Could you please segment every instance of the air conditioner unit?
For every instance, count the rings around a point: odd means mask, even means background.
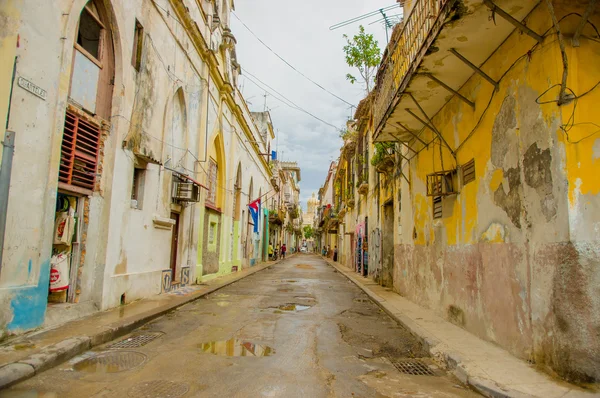
[[[185,202],[200,202],[200,187],[196,184],[184,182],[174,182],[173,187],[172,198],[175,200]]]

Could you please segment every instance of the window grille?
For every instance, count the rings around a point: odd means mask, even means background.
[[[457,193],[455,189],[454,179],[455,171],[442,171],[427,175],[427,196],[442,196],[449,195]]]
[[[64,131],[61,149],[61,161],[59,171],[59,181],[70,185],[87,189],[93,190],[95,182],[100,142],[100,129],[98,125],[89,122],[81,118],[71,111],[67,111],[65,119]]]

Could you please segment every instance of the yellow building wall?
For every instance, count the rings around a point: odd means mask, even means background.
[[[579,48],[570,46],[570,39],[579,21],[577,15],[563,16],[573,12],[584,12],[567,4],[554,4],[568,45],[569,72],[567,87],[580,98],[560,107],[555,102],[560,88],[546,89],[561,82],[562,68],[560,49],[555,34],[549,34],[544,43],[528,54],[535,41],[516,30],[481,68],[501,85],[495,94],[491,85],[476,74],[461,88],[461,94],[475,102],[475,111],[454,96],[432,120],[456,152],[456,159],[437,141],[419,154],[406,169],[410,169],[410,183],[402,193],[404,207],[401,214],[403,235],[396,237],[394,290],[418,303],[434,309],[441,315],[483,338],[495,342],[518,356],[548,365],[564,376],[584,378],[591,375],[598,377],[600,344],[586,329],[600,326],[600,297],[594,291],[594,281],[600,280],[600,177],[600,115],[596,110],[600,95],[600,42],[582,38]],[[458,188],[459,194],[443,197],[443,218],[434,220],[432,198],[426,195],[426,181],[428,173],[455,169],[471,160],[475,162],[476,180]],[[551,22],[546,7],[539,5],[528,18],[527,26],[537,32],[548,31]],[[600,17],[597,12],[590,20],[600,27]],[[432,131],[424,130],[425,142],[433,138]],[[589,25],[583,33],[594,34]]]

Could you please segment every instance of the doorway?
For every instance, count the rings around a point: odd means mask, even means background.
[[[170,217],[174,222],[172,229],[171,253],[170,258],[171,280],[175,281],[176,279],[177,261],[178,253],[179,227],[180,214],[175,212],[171,212]]]
[[[81,264],[81,257],[82,247],[85,242],[82,241],[83,221],[82,213],[85,206],[85,197],[75,195],[71,193],[59,191],[57,197],[50,276],[50,282],[48,298],[48,303],[75,303],[77,299],[77,283],[79,268]]]
[[[394,250],[394,233],[393,229],[394,211],[393,201],[385,203],[383,211],[383,220],[382,247],[382,266],[381,285],[385,287],[393,287]]]

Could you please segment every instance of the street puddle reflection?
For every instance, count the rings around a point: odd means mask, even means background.
[[[291,304],[287,304],[281,305],[277,307],[278,309],[283,311],[294,312],[306,310],[312,307],[309,306],[292,303]]]
[[[265,357],[275,354],[275,350],[270,347],[252,343],[247,341],[239,340],[233,338],[229,340],[217,341],[202,343],[198,346],[205,352],[210,353],[215,355],[233,357]]]

